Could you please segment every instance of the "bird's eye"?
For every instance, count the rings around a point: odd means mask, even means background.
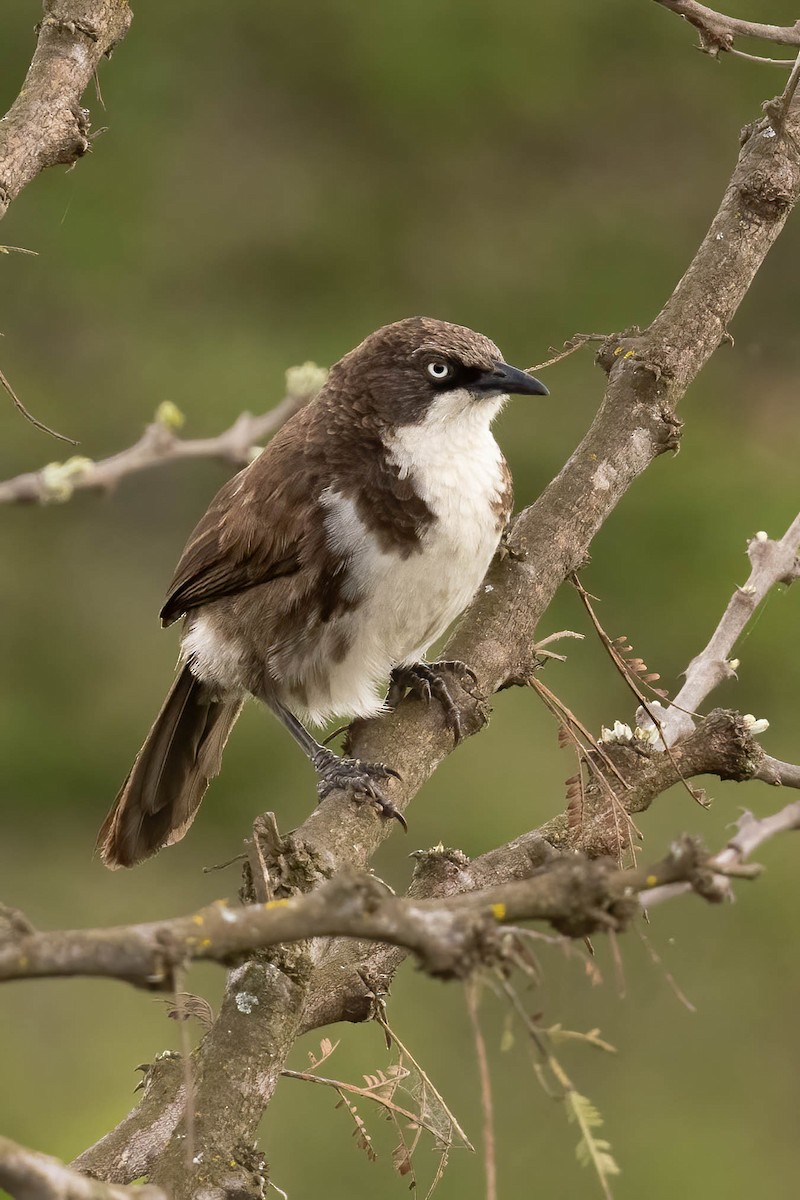
[[[445,361],[441,360],[433,360],[427,364],[427,373],[435,382],[442,382],[452,377],[453,373],[453,369],[451,365]]]

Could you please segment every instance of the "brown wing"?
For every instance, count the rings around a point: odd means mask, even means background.
[[[302,412],[273,440],[259,458],[223,486],[194,531],[182,555],[160,614],[163,625],[168,625],[193,608],[296,572],[300,566],[300,551],[313,515],[310,497],[318,494],[313,485],[316,465],[304,454],[306,426]]]

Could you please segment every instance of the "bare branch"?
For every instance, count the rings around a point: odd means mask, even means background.
[[[775,786],[787,786],[795,788],[800,787],[800,766],[783,762],[770,756],[765,755],[754,777]]]
[[[52,463],[38,471],[23,474],[0,484],[0,503],[49,503],[66,501],[78,490],[109,491],[125,477],[153,467],[189,459],[215,459],[241,466],[250,462],[259,448],[258,444],[270,436],[319,391],[325,379],[326,371],[309,362],[300,367],[291,368],[286,372],[287,394],[276,407],[257,417],[243,412],[230,427],[214,437],[189,440],[178,437],[174,424],[182,422],[182,415],[168,406],[164,411],[164,416],[148,425],[139,441],[129,448],[97,462],[87,458],[73,458],[64,463]]]
[[[46,0],[36,50],[19,95],[0,125],[0,219],[23,188],[45,167],[75,162],[91,148],[88,112],[80,106],[82,95],[94,76],[101,57],[109,55],[128,30],[133,16],[125,0]]]
[[[708,644],[690,663],[685,673],[685,683],[666,710],[654,704],[648,707],[657,708],[661,734],[669,747],[687,735],[694,727],[693,713],[697,711],[711,691],[725,680],[734,677],[739,663],[731,657],[734,646],[754,613],[772,587],[780,583],[789,584],[800,575],[800,559],[797,554],[800,543],[800,516],[798,514],[781,539],[775,541],[761,531],[750,540],[747,551],[751,564],[751,572],[745,584],[736,589]]]
[[[737,50],[731,47],[727,50],[732,56],[744,60],[760,64],[776,66],[784,68],[793,66],[796,60],[792,59],[777,59],[766,56],[760,56]]]
[[[138,1200],[167,1200],[165,1193],[158,1187],[144,1185],[131,1188],[105,1183],[86,1177],[55,1158],[26,1148],[4,1137],[0,1137],[0,1186],[18,1200]]]
[[[739,874],[752,878],[760,871],[759,867],[747,872],[737,870],[760,845],[778,834],[791,831],[800,830],[800,801],[795,801],[769,817],[758,819],[746,812],[740,820],[737,832],[722,851],[708,860],[707,867],[712,874],[712,887],[717,890],[719,899],[730,898],[729,876]],[[692,890],[692,885],[685,882],[676,882],[667,885],[659,886],[639,897],[641,903],[646,909]],[[800,780],[800,768],[795,767],[791,770]]]
[[[659,4],[681,16],[699,31],[704,49],[713,52],[730,50],[735,37],[757,38],[784,45],[800,45],[800,20],[791,26],[780,26],[744,20],[720,13],[694,0],[655,0]]]
[[[609,861],[555,857],[530,876],[530,855],[526,853],[527,879],[518,871],[519,840],[483,858],[493,885],[435,900],[397,898],[372,875],[344,870],[306,894],[235,908],[221,901],[186,917],[147,924],[81,931],[35,932],[18,915],[5,914],[5,935],[0,943],[0,979],[86,975],[113,977],[153,989],[171,989],[175,965],[192,960],[208,960],[230,964],[256,949],[329,936],[383,941],[413,951],[427,972],[440,977],[467,977],[478,963],[492,960],[501,952],[495,926],[522,920],[544,920],[569,933],[624,924],[624,912],[616,913],[616,904],[645,887],[691,877],[699,863],[683,854],[643,870],[615,870]],[[718,752],[719,724],[709,720],[702,736],[697,733],[681,760],[681,767],[692,774],[708,770],[710,755]],[[660,791],[675,780],[674,768],[665,756],[654,754]],[[654,796],[653,780],[640,781],[639,804]],[[745,755],[746,776],[752,778],[759,764]],[[243,994],[258,1002],[240,981],[238,1007],[243,1011]],[[748,748],[755,756],[757,743]],[[692,758],[692,749],[703,757]]]

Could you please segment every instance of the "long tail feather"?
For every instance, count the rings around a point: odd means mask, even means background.
[[[222,754],[231,729],[241,709],[241,701],[214,701],[186,666],[176,679],[98,835],[97,846],[104,864],[113,869],[133,866],[183,837],[194,817],[210,781],[219,771]]]

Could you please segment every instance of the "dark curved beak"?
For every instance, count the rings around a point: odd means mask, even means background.
[[[492,369],[484,372],[478,386],[483,391],[501,394],[530,395],[548,396],[550,391],[539,380],[524,371],[503,362],[494,363]]]

